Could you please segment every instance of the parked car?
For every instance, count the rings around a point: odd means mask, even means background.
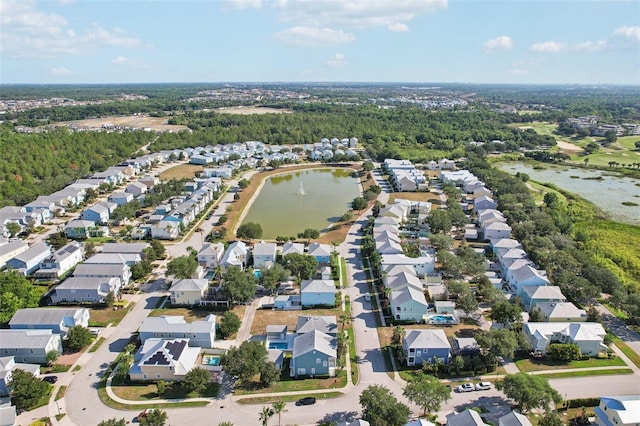
[[[144,410],[140,413],[139,413],[137,417],[138,421],[141,419],[145,418],[150,414],[156,410],[153,408],[149,408]]]
[[[42,382],[43,381],[53,384],[57,382],[58,378],[58,377],[53,375],[51,376],[45,376],[42,378]]]
[[[367,302],[371,301],[371,295],[368,293],[365,294],[365,299]]]
[[[459,393],[460,392],[471,392],[475,390],[475,388],[473,384],[471,383],[464,383],[466,384],[459,385],[457,389]]]
[[[301,406],[308,405],[312,405],[316,403],[316,398],[314,397],[306,397],[299,399],[296,403],[296,405]]]
[[[490,382],[480,382],[475,385],[475,390],[479,391],[483,390],[487,390],[491,389],[492,386]]]

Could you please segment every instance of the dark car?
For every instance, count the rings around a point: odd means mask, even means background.
[[[46,376],[41,379],[44,381],[53,384],[57,382],[58,378],[57,376]]]
[[[299,399],[296,403],[296,405],[300,406],[307,405],[312,405],[316,403],[316,398],[314,397],[306,397]]]

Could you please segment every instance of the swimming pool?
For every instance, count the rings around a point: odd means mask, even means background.
[[[286,350],[288,347],[288,343],[286,342],[270,342],[268,346],[269,349],[271,349]]]
[[[430,323],[436,323],[451,324],[456,322],[454,317],[450,315],[433,315],[429,317],[428,316],[427,321]]]
[[[216,366],[220,365],[220,356],[216,355],[204,355],[202,359],[202,363],[203,365]]]

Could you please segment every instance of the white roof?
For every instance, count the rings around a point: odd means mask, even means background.
[[[566,299],[558,286],[523,286],[523,291],[527,293],[530,298],[541,299]]]
[[[586,318],[587,316],[586,311],[577,307],[572,302],[545,302],[541,303],[537,303],[536,307],[549,319],[562,318]]]
[[[303,280],[301,283],[301,292],[327,293],[336,294],[336,289],[335,284],[333,280],[319,280]]]
[[[292,357],[296,357],[312,351],[316,351],[331,357],[337,357],[337,353],[336,338],[315,329],[297,336],[294,340]]]
[[[185,333],[189,334],[198,333],[210,333],[215,326],[216,319],[215,315],[208,315],[204,321],[194,321],[190,323],[186,322],[183,316],[170,316],[148,317],[141,323],[139,330],[141,332],[148,332],[152,333],[157,331],[160,332]]]
[[[514,411],[513,411],[499,418],[499,426],[532,426],[532,425],[526,416]]]
[[[441,348],[452,349],[446,335],[442,329],[413,329],[405,331],[405,343],[407,348],[432,348],[436,349]]]
[[[610,396],[602,396],[601,400],[607,407],[616,411],[620,420],[624,425],[629,424],[640,423],[640,395],[634,395]]]
[[[554,322],[530,323],[522,324],[525,330],[530,335],[536,335],[546,337],[556,333],[568,336],[574,341],[580,341],[591,340],[600,341],[607,334],[601,324],[592,322]]]
[[[141,253],[146,248],[150,245],[146,243],[105,243],[101,251],[103,253]]]
[[[58,325],[62,323],[64,319],[68,317],[73,318],[81,318],[86,310],[85,308],[26,308],[17,310],[8,325],[21,325],[25,324],[38,325]]]
[[[270,255],[275,256],[277,247],[276,243],[267,243],[262,241],[255,244],[253,248],[253,255],[263,256]]]
[[[203,292],[207,288],[209,284],[207,279],[181,279],[174,282],[171,287],[170,292],[182,291],[194,291]]]

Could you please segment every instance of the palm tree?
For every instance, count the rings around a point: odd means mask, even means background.
[[[234,424],[232,422],[228,421],[224,421],[220,423],[219,422],[218,426],[234,426]]]
[[[351,319],[349,315],[345,313],[341,313],[339,317],[339,321],[341,324],[342,328],[342,332],[344,332],[344,328],[350,323]]]
[[[269,420],[275,413],[274,409],[270,407],[264,406],[263,407],[263,408],[259,415],[259,419],[262,423],[263,426],[267,426]]]
[[[283,400],[279,400],[279,401],[273,403],[272,406],[274,413],[278,415],[278,426],[280,426],[281,422],[281,413],[286,412],[286,404]]]

